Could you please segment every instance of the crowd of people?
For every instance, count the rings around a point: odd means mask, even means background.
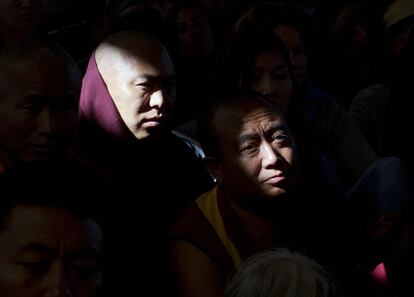
[[[0,11],[0,295],[5,297],[64,296],[139,296],[150,293],[155,296],[200,297],[354,297],[404,297],[413,295],[414,270],[413,145],[409,139],[414,58],[414,0],[271,1],[251,0],[90,0],[1,0]]]

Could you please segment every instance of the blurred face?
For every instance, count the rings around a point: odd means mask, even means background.
[[[151,45],[146,47],[139,57],[136,55],[124,55],[120,60],[116,67],[109,73],[103,77],[113,100],[123,121],[136,138],[140,140],[150,137],[156,137],[165,127],[171,114],[176,96],[175,81],[175,72],[171,61],[167,53],[162,49],[157,46]]]
[[[101,283],[102,232],[99,226],[92,220],[81,220],[68,213],[63,209],[31,206],[17,206],[11,213],[6,222],[5,226],[0,233],[0,295],[4,297],[13,297],[68,296],[85,297],[96,296],[96,292]]]
[[[284,26],[279,26],[274,29],[274,33],[280,38],[286,47],[288,51],[291,63],[292,64],[295,77],[299,85],[303,85],[307,79],[307,69],[306,65],[307,57],[305,50],[304,43],[299,31],[292,27],[282,25]]]
[[[214,50],[214,37],[210,26],[203,12],[195,6],[187,6],[182,9],[177,16],[176,27],[181,44],[183,53],[186,56],[190,58],[196,58],[208,55]]]
[[[284,59],[283,55],[278,49],[271,49],[258,54],[255,61],[254,61],[251,85],[251,89],[261,94],[269,97],[277,103],[282,108],[283,112],[287,111],[292,93],[292,83],[286,62]]]
[[[254,102],[245,102],[240,106],[233,108],[225,107],[218,111],[215,118],[215,124],[220,155],[217,162],[222,185],[236,196],[251,199],[252,197],[267,200],[276,198],[286,193],[291,187],[294,181],[294,166],[296,158],[296,150],[293,140],[280,111],[271,109],[262,103]]]
[[[5,92],[0,100],[0,162],[7,165],[11,165],[19,160],[29,161],[45,160],[64,150],[70,143],[76,130],[78,122],[78,91],[74,82],[72,82],[66,65],[57,58],[51,57],[49,52],[49,56],[43,54],[34,56],[32,61],[28,60],[11,67],[6,79],[5,85],[0,87]]]
[[[2,23],[9,27],[15,28],[13,27],[21,28],[30,27],[34,25],[37,21],[41,13],[42,4],[42,0],[0,0],[0,24]]]

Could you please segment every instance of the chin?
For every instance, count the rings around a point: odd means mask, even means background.
[[[270,200],[283,198],[287,192],[286,189],[280,188],[272,188],[274,189],[264,191],[263,193],[264,199]]]

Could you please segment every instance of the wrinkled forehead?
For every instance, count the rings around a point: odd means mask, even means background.
[[[21,204],[14,207],[10,212],[4,221],[0,233],[0,238],[3,233],[3,239],[13,240],[14,243],[20,246],[24,246],[30,243],[34,243],[52,249],[57,248],[59,244],[64,244],[68,249],[91,248],[97,252],[101,252],[103,241],[103,236],[101,227],[96,221],[88,217],[83,217],[76,215],[65,209],[58,207],[38,205],[29,205]]]
[[[283,114],[279,107],[269,102],[262,100],[244,100],[244,101],[222,106],[218,108],[215,114],[214,119],[215,128],[216,132],[233,130],[233,133],[237,133],[248,127],[250,123],[259,123],[267,125],[274,123],[286,124]]]
[[[250,100],[242,100],[239,102],[233,102],[227,105],[223,105],[218,109],[216,113],[216,117],[220,118],[221,117],[225,119],[232,119],[241,122],[249,121],[250,119],[254,118],[258,115],[263,115],[272,119],[276,119],[284,121],[283,111],[276,105],[263,99],[252,99]]]
[[[50,51],[44,49],[30,53],[21,57],[13,57],[8,61],[0,61],[1,66],[0,67],[6,73],[4,78],[8,80],[8,84],[13,85],[18,85],[23,87],[26,85],[34,85],[38,84],[47,85],[55,85],[66,86],[75,90],[80,91],[80,83],[81,79],[77,67],[70,62]]]

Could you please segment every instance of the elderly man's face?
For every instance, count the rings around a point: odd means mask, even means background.
[[[12,211],[0,232],[0,296],[5,297],[70,296],[83,297],[94,297],[101,283],[102,265],[101,261],[102,251],[102,232],[99,226],[95,221],[88,219],[80,219],[59,208],[51,208],[40,206],[17,206]]]
[[[170,118],[176,95],[175,80],[175,74],[173,65],[167,53],[157,45],[149,44],[139,55],[127,53],[123,54],[111,72],[103,76],[104,81],[122,119],[134,136],[139,140],[159,135]]]
[[[237,196],[251,198],[272,200],[286,193],[291,187],[294,181],[294,166],[296,162],[296,147],[282,115],[281,111],[277,112],[262,103],[250,102],[233,108],[225,107],[218,111],[215,117],[215,123],[217,138],[220,154],[218,161],[219,172],[223,186]]]
[[[0,162],[7,165],[11,165],[17,161],[28,161],[45,160],[64,150],[72,140],[78,124],[78,92],[74,83],[70,81],[70,77],[66,65],[56,57],[41,54],[16,65],[11,65],[9,73],[4,74],[6,78],[4,85],[0,87],[3,92],[0,101]]]

